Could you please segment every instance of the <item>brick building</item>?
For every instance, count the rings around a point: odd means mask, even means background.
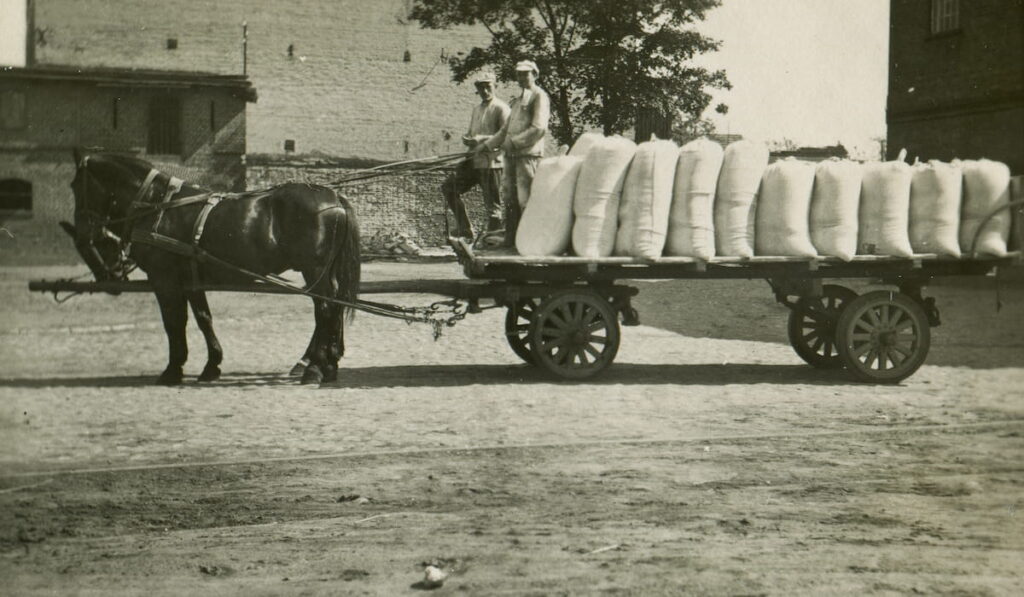
[[[890,0],[890,60],[887,114],[889,158],[895,157],[902,148],[921,159],[988,158],[1006,162],[1014,174],[1024,174],[1024,0]]]
[[[260,0],[20,0],[26,4],[29,59],[36,69],[64,68],[92,72],[158,72],[193,73],[196,79],[248,80],[259,93],[259,102],[246,104],[237,113],[235,133],[241,136],[241,151],[249,155],[249,186],[261,186],[299,178],[320,178],[323,172],[295,170],[294,163],[310,163],[304,157],[327,158],[330,163],[400,160],[462,151],[461,141],[474,100],[473,87],[453,85],[443,57],[487,42],[488,36],[482,29],[465,28],[441,32],[424,30],[407,18],[412,0],[295,0],[282,4]],[[364,230],[371,236],[393,227],[393,211],[406,209],[413,192],[382,206],[383,197],[360,197],[371,192],[368,187],[354,189],[352,198],[359,208]],[[421,191],[429,205],[411,209],[417,222],[425,212],[433,229],[444,220],[434,176],[402,184]],[[52,172],[52,181],[34,183],[63,189],[69,179],[64,172]],[[78,138],[86,144],[111,146],[108,139]],[[186,179],[209,184],[209,178],[196,171]],[[433,243],[441,236],[420,234],[419,241]],[[14,169],[25,172],[27,160],[21,159]],[[504,88],[498,94],[509,97],[511,89]],[[101,101],[109,112],[109,98]],[[194,115],[206,123],[206,114]]]

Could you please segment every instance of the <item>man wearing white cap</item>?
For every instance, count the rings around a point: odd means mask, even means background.
[[[503,211],[500,195],[503,161],[499,150],[475,152],[472,157],[460,163],[456,171],[443,184],[441,189],[448,206],[455,215],[456,225],[454,236],[473,238],[472,226],[461,195],[476,185],[480,186],[488,218],[487,233],[497,233],[502,229]],[[510,109],[506,103],[494,97],[496,78],[493,73],[483,72],[473,82],[482,101],[474,107],[468,131],[462,139],[466,146],[473,149],[503,129],[508,120]]]
[[[538,165],[543,156],[545,139],[550,117],[550,101],[547,93],[535,84],[540,71],[533,60],[523,60],[516,64],[516,77],[522,93],[510,103],[511,113],[506,126],[497,134],[475,148],[476,152],[489,151],[499,147],[504,148],[505,158],[504,184],[505,224],[505,247],[514,247],[516,232],[521,214],[529,199],[530,187]]]

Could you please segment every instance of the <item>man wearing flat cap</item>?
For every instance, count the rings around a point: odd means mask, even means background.
[[[540,71],[533,60],[522,60],[516,64],[516,77],[522,93],[510,103],[511,112],[507,123],[501,131],[475,148],[475,152],[486,152],[500,147],[504,150],[505,160],[503,192],[505,208],[505,247],[515,247],[515,237],[522,211],[528,202],[531,184],[539,163],[543,156],[545,140],[550,116],[550,101],[547,93],[535,83]]]
[[[477,151],[468,159],[460,163],[455,172],[442,184],[442,193],[456,220],[454,236],[473,238],[474,234],[465,204],[460,196],[476,185],[480,186],[488,218],[487,233],[499,234],[503,227],[503,209],[500,195],[503,161],[499,150]],[[474,107],[468,131],[462,138],[464,144],[472,150],[504,128],[509,116],[510,108],[505,102],[494,97],[496,78],[493,73],[486,72],[480,74],[473,82],[482,101]]]

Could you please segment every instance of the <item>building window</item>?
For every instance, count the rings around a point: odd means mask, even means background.
[[[28,181],[17,179],[0,180],[0,219],[15,218],[26,218],[31,217],[32,209],[32,184]]]
[[[932,35],[959,30],[959,0],[931,0],[931,31]]]
[[[165,95],[152,98],[149,105],[149,131],[147,147],[147,154],[175,154],[180,155],[182,151],[181,136],[181,103],[178,98],[170,95]]]
[[[7,129],[21,129],[26,127],[26,104],[25,93],[12,90],[0,91],[0,128]]]

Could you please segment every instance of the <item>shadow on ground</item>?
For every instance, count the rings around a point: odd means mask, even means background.
[[[348,368],[339,369],[339,381],[322,385],[321,389],[348,388],[426,387],[458,387],[472,385],[536,384],[649,385],[669,384],[676,385],[780,384],[789,385],[848,385],[852,383],[841,371],[822,371],[803,365],[725,364],[640,364],[620,363],[614,365],[595,379],[576,381],[556,379],[541,369],[524,365],[414,365]],[[0,380],[0,387],[21,388],[84,387],[132,387],[153,385],[155,378],[151,376],[96,376],[90,377],[29,378]],[[181,389],[201,389],[215,387],[300,386],[298,378],[280,374],[256,373],[226,374],[216,382],[200,383],[189,377]]]

